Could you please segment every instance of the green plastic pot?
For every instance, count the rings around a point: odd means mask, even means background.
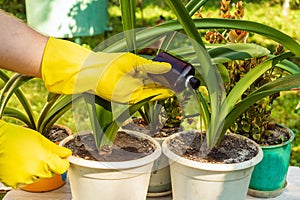
[[[294,139],[294,133],[292,130],[288,129],[290,133],[291,137],[288,141],[284,143],[279,145],[269,146],[261,146],[263,153],[263,160],[259,164],[255,166],[252,174],[249,187],[251,192],[251,196],[268,197],[272,197],[277,196],[282,193],[283,189],[286,184],[286,178],[290,161],[291,143]]]
[[[59,0],[26,0],[25,2],[26,8],[27,24],[37,31],[46,35],[61,38],[68,38],[86,36],[91,36],[104,33],[107,29],[108,19],[107,0],[69,0],[65,1]]]

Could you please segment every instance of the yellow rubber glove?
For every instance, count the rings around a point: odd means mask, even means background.
[[[61,147],[50,141],[39,133],[31,129],[8,123],[0,119],[0,181],[6,185],[15,188],[25,184],[33,183],[39,178],[47,178],[51,177],[55,174],[62,174],[69,168],[69,162],[65,159],[72,154],[68,148]]]
[[[155,83],[148,77],[148,73],[157,74],[166,73],[171,69],[171,65],[167,63],[155,62],[143,58],[131,53],[115,53],[93,52],[74,43],[60,39],[50,38],[46,46],[42,63],[42,76],[46,87],[49,92],[64,94],[72,94],[84,92],[90,92],[110,101],[133,104],[143,99],[155,95],[159,95],[152,100],[164,99],[173,95],[172,91]]]

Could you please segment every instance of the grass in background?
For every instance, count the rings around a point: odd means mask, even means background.
[[[245,15],[244,19],[259,22],[270,26],[280,30],[294,38],[300,43],[299,25],[300,9],[296,10],[290,10],[288,16],[284,17],[282,15],[282,6],[279,0],[264,1],[252,0],[244,0]],[[296,147],[300,146],[300,111],[296,111],[294,110],[300,100],[300,96],[299,92],[289,92],[284,94],[274,103],[273,116],[278,122],[284,124],[296,132],[296,138],[293,144],[294,150],[292,156],[291,163],[294,165],[300,165],[300,154],[300,147],[297,149]],[[140,27],[145,27],[154,25],[161,15],[168,19],[175,19],[175,16],[170,10],[165,2],[160,0],[142,0],[143,4],[137,6],[137,25]],[[121,12],[119,6],[118,1],[114,0],[109,0],[109,18],[111,30],[104,35],[100,35],[91,37],[83,37],[82,40],[83,45],[91,49],[92,49],[105,39],[122,31]],[[38,113],[46,101],[46,91],[42,81],[38,79],[33,79],[21,87],[27,95],[28,100],[33,104],[33,108],[36,114]],[[26,20],[25,7],[25,0],[0,0],[0,8],[12,13],[16,16],[23,20]],[[207,4],[205,8],[201,11],[204,17],[219,17],[220,0],[210,0]],[[68,126],[76,133],[76,128],[73,116],[70,109],[58,122]],[[275,45],[272,41],[267,40],[263,37],[250,34],[249,40],[258,43],[269,46],[272,49]],[[18,101],[14,101],[9,103],[14,107],[18,107]],[[182,0],[186,2],[188,0]]]
[[[298,166],[300,167],[300,108],[298,108],[300,101],[300,91],[293,91],[289,92],[282,92],[280,97],[274,101],[272,113],[272,117],[280,124],[282,124],[291,129],[295,134],[295,138],[293,142],[292,143],[292,151],[290,163],[291,165]]]
[[[266,1],[246,0],[244,1],[245,15],[244,19],[262,23],[280,30],[300,42],[299,26],[300,10],[290,10],[288,16],[284,17],[281,15],[282,9],[282,5],[277,0]],[[293,130],[296,136],[292,146],[291,165],[300,166],[300,109],[295,110],[300,100],[300,91],[296,91],[292,92],[285,92],[275,101],[272,113],[272,115],[277,122],[286,126]],[[174,19],[175,15],[171,13],[165,2],[160,0],[143,0],[142,6],[137,6],[137,25],[140,27],[145,27],[154,25],[161,15],[167,19]],[[110,26],[112,30],[104,35],[100,35],[91,37],[82,37],[82,43],[89,48],[92,49],[105,39],[122,31],[121,12],[117,0],[109,0],[109,10]],[[40,79],[33,79],[20,88],[22,88],[33,107],[36,117],[46,101],[47,93],[43,83]],[[0,8],[12,13],[16,16],[25,21],[26,19],[24,0],[0,0]],[[211,0],[202,11],[204,17],[219,17],[220,0]],[[63,124],[70,127],[73,132],[77,131],[72,112],[70,109],[57,123]],[[251,41],[265,45],[272,49],[275,45],[272,41],[268,40],[261,36],[250,34],[250,41]],[[20,107],[16,99],[8,103],[16,108]],[[0,200],[3,198],[4,194],[0,193]]]
[[[258,22],[270,26],[283,32],[287,34],[292,37],[300,43],[299,27],[297,22],[300,16],[300,9],[294,10],[290,9],[287,16],[282,16],[282,5],[279,1],[277,4],[274,0],[268,1],[255,1],[243,0],[243,6],[245,10],[245,15],[243,19]],[[209,7],[205,7],[202,11],[204,17],[219,17],[219,9],[220,5],[219,0],[213,0],[209,2],[208,1]],[[256,35],[250,33],[249,41],[261,44],[270,48],[274,48],[275,44],[274,41],[269,40],[262,36]],[[232,0],[232,2],[238,2],[233,0]],[[232,9],[232,13],[234,12]]]

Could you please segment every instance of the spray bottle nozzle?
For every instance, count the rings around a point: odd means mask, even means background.
[[[191,64],[180,59],[172,55],[165,52],[161,52],[153,59],[154,61],[165,62],[169,63],[172,65],[172,69],[168,72],[164,74],[157,75],[151,74],[149,74],[154,80],[160,83],[165,86],[168,86],[176,92],[182,92],[184,89],[189,88],[198,89],[200,85],[200,80],[195,77],[194,78],[195,73],[195,69],[194,68]]]

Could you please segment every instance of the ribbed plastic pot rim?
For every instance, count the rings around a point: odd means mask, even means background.
[[[149,140],[154,144],[155,148],[154,152],[151,154],[141,158],[133,160],[117,162],[103,162],[97,161],[87,160],[73,156],[68,157],[68,161],[72,164],[73,164],[89,168],[106,169],[126,169],[138,167],[148,164],[152,162],[158,158],[161,154],[161,148],[159,143],[151,137],[145,134],[134,131],[132,131],[126,130],[127,133],[132,134],[135,136],[145,138]],[[75,137],[75,135],[71,135],[64,139],[59,145],[62,146]]]
[[[260,145],[262,149],[269,149],[276,148],[287,145],[293,141],[295,137],[295,136],[294,132],[290,129],[282,125],[278,125],[289,130],[291,136],[289,140],[283,143],[276,145],[272,145],[268,146]]]
[[[192,131],[183,131],[174,134],[165,139],[165,140],[162,145],[162,150],[165,155],[170,159],[170,162],[176,162],[186,166],[188,166],[192,168],[196,168],[209,171],[232,171],[245,169],[254,166],[260,162],[262,160],[263,156],[263,152],[261,148],[258,144],[251,140],[246,137],[239,135],[235,134],[231,134],[237,137],[241,137],[247,140],[252,143],[257,147],[258,151],[257,155],[250,160],[239,163],[228,164],[216,163],[204,163],[191,160],[182,157],[178,155],[171,151],[168,147],[168,145],[173,138],[176,137],[181,134],[184,134]]]

